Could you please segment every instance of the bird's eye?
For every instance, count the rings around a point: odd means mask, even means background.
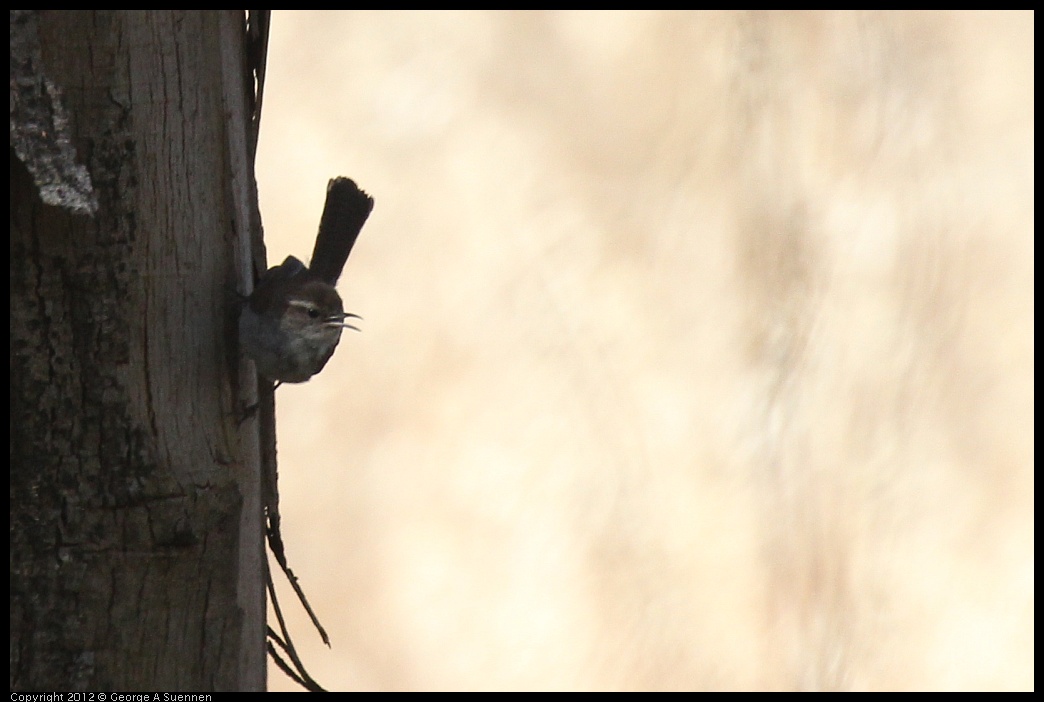
[[[316,319],[320,317],[320,313],[318,309],[314,307],[309,307],[307,310],[308,316],[313,319]]]

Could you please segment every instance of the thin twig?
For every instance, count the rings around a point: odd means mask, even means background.
[[[279,604],[270,570],[266,561],[266,580],[274,611],[282,634],[282,639],[269,627],[268,631],[271,636],[288,655],[296,668],[301,684],[311,691],[326,691],[307,672],[294,647]],[[274,654],[274,649],[269,651]]]

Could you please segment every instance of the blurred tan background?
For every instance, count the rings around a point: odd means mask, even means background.
[[[321,377],[277,392],[283,522],[289,557],[333,639],[328,651],[281,587],[302,657],[318,680],[332,689],[1031,689],[1034,671],[1033,444],[1033,14],[573,13],[275,12],[257,172],[270,260],[309,255],[330,176],[350,175],[377,201],[339,286],[348,309],[365,317],[362,334],[348,333]],[[273,666],[271,688],[297,689]]]

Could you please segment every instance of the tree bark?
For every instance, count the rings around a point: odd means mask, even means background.
[[[251,249],[259,231],[249,129],[251,88],[244,58],[242,11],[87,11],[12,13],[12,91],[40,89],[24,76],[15,82],[15,27],[39,41],[33,71],[56,88],[76,157],[89,174],[97,209],[91,214],[41,198],[40,174],[14,146],[15,114],[12,107],[10,284],[11,306],[11,512],[10,689],[95,692],[265,689],[263,550],[256,428],[251,438],[242,409],[257,392],[254,374],[241,372],[235,338],[236,292],[251,275]]]

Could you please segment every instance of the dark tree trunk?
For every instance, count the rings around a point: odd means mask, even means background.
[[[10,684],[12,690],[98,691],[261,690],[265,686],[263,556],[257,444],[240,425],[245,397],[256,392],[253,378],[240,372],[235,341],[236,290],[250,273],[250,238],[256,227],[249,92],[245,60],[242,11],[12,12],[12,91],[44,90],[64,106],[73,154],[89,175],[95,212],[47,199],[33,156],[15,149],[15,119],[12,112],[10,282],[11,575]],[[17,126],[47,140],[47,128],[22,123]]]

